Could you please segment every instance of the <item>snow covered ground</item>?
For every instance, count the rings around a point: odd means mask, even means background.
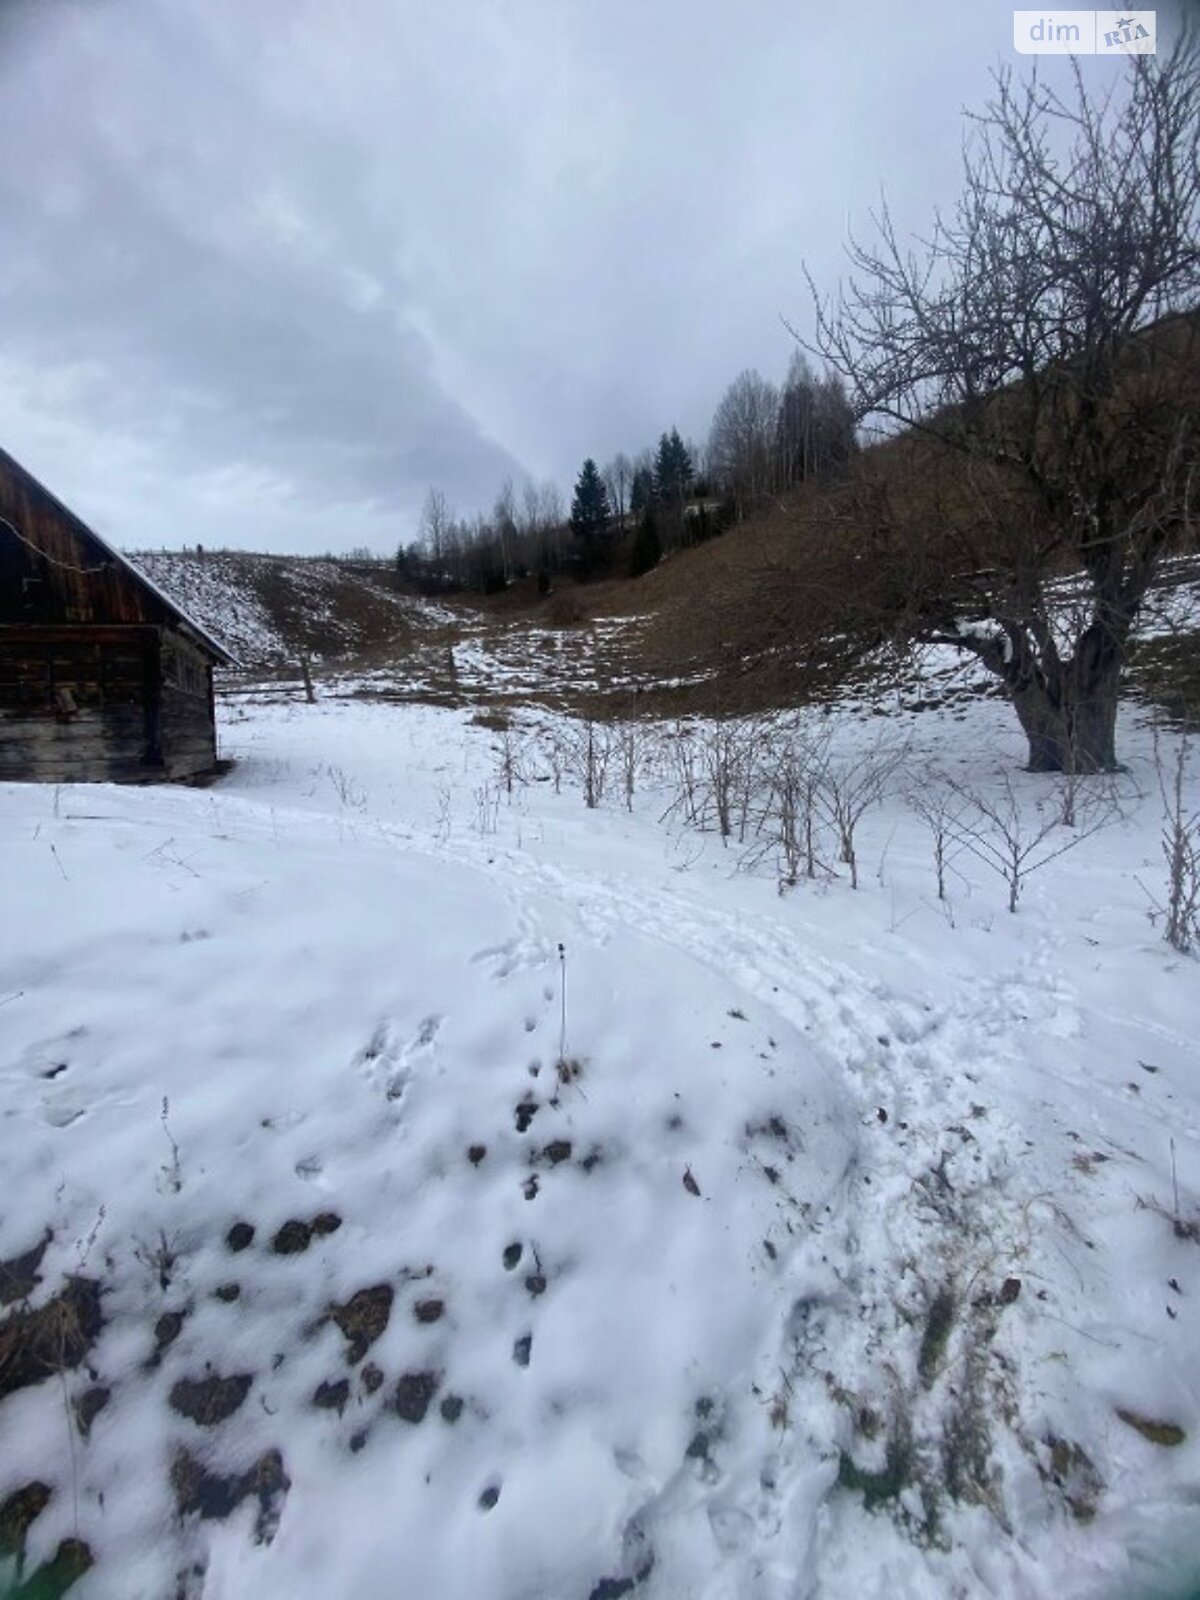
[[[1162,877],[1150,733],[1126,719],[1120,818],[1031,876],[1014,917],[1001,879],[962,853],[938,902],[927,831],[903,798],[938,766],[999,794],[1006,776],[1029,817],[1054,786],[1023,773],[1012,714],[991,699],[835,725],[838,760],[904,736],[907,765],[860,827],[858,892],[839,869],[781,893],[771,859],[739,872],[739,849],[661,818],[670,803],[660,750],[626,808],[618,782],[592,811],[568,772],[556,786],[554,719],[531,711],[508,741],[458,710],[347,701],[326,689],[316,707],[247,698],[227,707],[222,742],[236,769],[212,790],[0,787],[0,1162],[0,1301],[0,1550],[28,1576],[68,1540],[85,1541],[94,1564],[70,1592],[80,1600],[289,1600],[308,1595],[431,1600],[838,1600],[874,1596],[1180,1600],[1200,1584],[1200,968],[1169,950],[1146,913]],[[10,1329],[45,1307],[74,1307],[50,1326],[70,1358],[21,1375]],[[32,1519],[11,1498],[37,1481],[52,1493]]]

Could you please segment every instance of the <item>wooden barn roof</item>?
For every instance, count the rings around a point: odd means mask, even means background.
[[[85,548],[92,548],[147,594],[168,617],[219,663],[227,665],[237,664],[228,649],[152,581],[132,562],[97,533],[7,452],[0,448],[0,468],[22,479],[56,509],[74,537]],[[51,551],[43,548],[42,522],[36,518],[24,529],[13,524],[0,508],[0,522],[35,553],[54,565],[64,565]]]

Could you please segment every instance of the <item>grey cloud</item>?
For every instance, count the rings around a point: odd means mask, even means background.
[[[201,539],[217,512],[229,542],[321,547],[409,538],[427,484],[440,484],[463,512],[487,504],[505,475],[550,474],[567,487],[583,455],[638,448],[671,423],[701,437],[724,385],[747,364],[778,378],[790,353],[781,318],[807,319],[801,260],[832,288],[848,216],[861,220],[884,186],[901,221],[917,225],[956,189],[963,104],[979,104],[995,62],[1010,58],[1011,8],[933,0],[915,13],[873,0],[851,7],[736,0],[633,5],[632,0],[521,0],[488,8],[473,0],[360,0],[345,8],[304,0],[0,0],[0,357],[3,442],[120,539]]]

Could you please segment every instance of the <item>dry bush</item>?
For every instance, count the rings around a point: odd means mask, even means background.
[[[648,752],[648,740],[644,729],[636,721],[615,725],[612,735],[627,811],[632,811],[634,796],[638,779],[646,764]]]
[[[796,885],[801,875],[815,880],[820,864],[818,850],[821,822],[818,801],[828,768],[830,733],[793,724],[776,730],[761,746],[755,771],[754,794],[749,809],[750,841],[741,859],[742,867],[752,869],[767,860],[773,864],[780,890]]]
[[[1022,805],[1007,774],[1002,779],[998,794],[989,794],[955,782],[951,786],[965,803],[955,823],[955,837],[967,851],[1002,877],[1009,888],[1008,909],[1014,914],[1028,876],[1055,860],[1113,821],[1117,810],[1110,785],[1092,789],[1084,799],[1076,801],[1076,825],[1063,837],[1062,805],[1039,800],[1032,806]]]
[[[694,727],[676,724],[668,748],[669,780],[675,794],[662,819],[677,816],[700,831],[717,831],[726,844],[735,833],[744,842],[753,808],[755,792],[761,780],[761,754],[766,736],[762,722],[728,721]]]
[[[878,744],[851,759],[835,762],[826,759],[815,799],[837,836],[840,861],[850,868],[852,889],[857,889],[858,883],[855,835],[862,817],[885,798],[890,781],[906,757],[906,747]]]
[[[970,803],[962,793],[941,774],[931,774],[922,786],[909,792],[906,798],[908,805],[925,824],[931,836],[939,900],[946,901],[946,873],[955,858],[965,847],[960,831],[969,811]]]
[[[1186,726],[1178,739],[1173,757],[1164,757],[1156,734],[1155,749],[1158,778],[1163,807],[1161,846],[1167,870],[1165,898],[1160,901],[1152,897],[1154,913],[1164,918],[1164,939],[1180,953],[1189,953],[1200,941],[1200,807],[1192,803],[1186,791],[1190,748],[1190,731]]]
[[[570,723],[561,728],[555,736],[556,757],[561,763],[556,781],[556,791],[563,771],[579,781],[588,810],[597,808],[603,799],[616,744],[612,727],[589,718],[582,724]]]

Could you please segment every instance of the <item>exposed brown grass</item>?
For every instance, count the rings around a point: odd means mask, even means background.
[[[0,1326],[0,1399],[18,1390],[78,1366],[92,1347],[103,1325],[99,1282],[83,1277],[71,1277],[57,1295],[37,1309],[17,1309]]]

